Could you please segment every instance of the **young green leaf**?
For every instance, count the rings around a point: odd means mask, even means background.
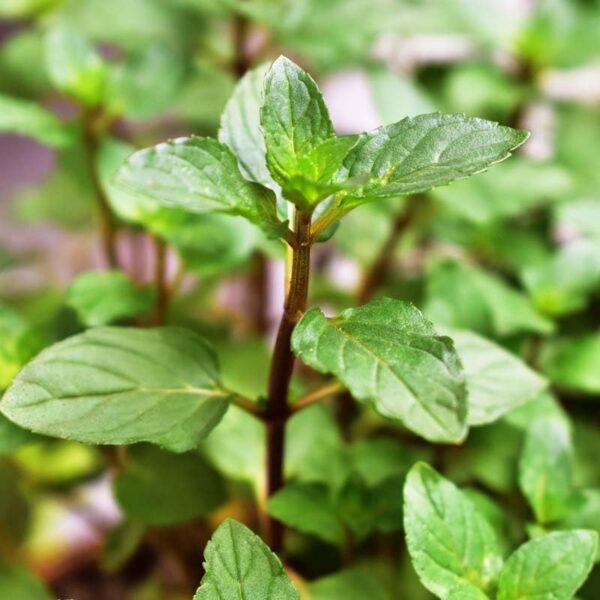
[[[511,152],[527,139],[528,133],[485,120],[458,115],[433,113],[406,119],[362,135],[357,144],[350,150],[338,175],[338,179],[364,179],[365,183],[343,200],[341,206],[343,210],[374,199],[419,193],[483,171],[488,167],[509,157]]]
[[[154,294],[150,288],[138,288],[127,275],[120,271],[114,270],[105,272],[91,271],[82,274],[73,281],[68,290],[66,300],[67,305],[74,309],[81,323],[89,327],[93,327],[110,324],[116,321],[148,312],[152,308]]]
[[[445,600],[489,600],[489,596],[487,595],[478,588],[470,584],[464,582],[450,590]]]
[[[227,146],[211,138],[191,137],[174,140],[134,153],[117,173],[115,181],[123,191],[143,197],[162,206],[183,208],[193,213],[217,212],[242,216],[273,234],[280,232],[282,224],[277,221],[275,197],[272,191],[256,183],[246,180],[240,172],[236,157]]]
[[[223,479],[196,453],[175,454],[162,450],[155,446],[142,444],[132,447],[128,453],[125,467],[118,474],[114,481],[114,492],[118,503],[129,518],[150,525],[161,526],[190,520],[197,517],[206,516],[225,501],[226,495]]]
[[[555,416],[548,416],[534,420],[528,429],[519,463],[519,482],[521,489],[532,507],[538,522],[544,524],[553,522],[565,517],[574,504],[576,493],[573,484],[572,464],[573,460],[573,450],[569,425],[565,419]]]
[[[205,574],[193,600],[237,600],[241,598],[268,600],[300,600],[300,596],[285,572],[277,556],[271,552],[261,539],[241,523],[228,519],[222,523],[213,535],[205,550]]]
[[[433,441],[459,442],[466,434],[466,387],[460,361],[451,340],[437,335],[433,327],[415,307],[401,301],[383,297],[362,307],[345,311],[337,317],[329,319],[316,307],[305,313],[295,329],[292,338],[292,349],[303,362],[322,373],[334,373],[359,401],[372,402],[378,412],[387,417],[402,420],[407,427],[427,439]]]
[[[41,581],[25,568],[7,565],[2,562],[0,565],[0,597],[8,599],[47,600],[53,600],[54,596],[47,591]]]
[[[341,545],[344,538],[344,529],[327,485],[319,483],[292,483],[287,485],[270,498],[267,505],[267,509],[270,515],[304,533],[313,535],[333,545]]]
[[[0,133],[12,133],[30,137],[43,144],[54,147],[62,147],[68,145],[72,140],[71,132],[59,120],[54,114],[35,103],[7,96],[0,94]]]
[[[389,596],[383,584],[378,581],[372,569],[363,566],[350,568],[321,578],[309,584],[309,596],[311,600],[335,600],[339,599],[350,600],[389,600]]]
[[[229,394],[219,384],[217,358],[206,342],[193,332],[178,328],[162,328],[147,330],[111,327],[90,330],[53,345],[42,352],[20,372],[0,402],[0,410],[10,419],[24,428],[51,436],[98,444],[128,444],[144,441],[155,443],[175,451],[184,451],[192,448],[216,426],[227,409]]]
[[[408,474],[404,490],[404,523],[408,548],[416,571],[425,587],[440,598],[446,598],[452,590],[461,585],[470,584],[485,591],[495,580],[502,567],[503,560],[497,539],[493,529],[468,498],[450,482],[424,463],[417,463]]]
[[[257,182],[269,188],[279,196],[281,188],[273,179],[267,166],[265,141],[260,124],[260,109],[263,103],[263,93],[265,76],[269,68],[267,63],[247,72],[238,83],[221,116],[219,135],[219,140],[225,144],[233,151],[237,158],[241,172],[247,179]]]
[[[480,425],[493,422],[511,410],[539,396],[546,386],[546,381],[526,365],[522,360],[490,341],[472,332],[450,329],[446,332],[453,340],[465,372],[468,394],[468,424],[473,425]]]
[[[75,26],[65,23],[60,23],[49,30],[45,39],[45,51],[46,67],[51,81],[57,89],[74,97],[87,106],[96,106],[104,100],[108,73],[108,66],[96,51],[90,41]]]
[[[274,179],[284,187],[289,179],[298,173],[300,160],[304,159],[318,146],[329,138],[334,136],[333,127],[319,88],[313,79],[297,65],[285,57],[281,55],[271,66],[265,77],[264,98],[260,113],[261,122],[266,146],[266,154],[268,167]]]
[[[556,532],[536,538],[519,547],[508,559],[499,577],[497,600],[570,600],[585,580],[592,568],[597,546],[597,533],[584,530],[574,530],[565,532]]]

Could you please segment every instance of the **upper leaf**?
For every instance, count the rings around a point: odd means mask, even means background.
[[[242,216],[271,233],[279,231],[282,224],[277,221],[275,197],[272,191],[243,177],[239,170],[236,157],[227,146],[211,138],[191,137],[174,140],[134,153],[116,174],[116,183],[123,190],[168,207],[179,207],[194,213],[216,212]]]
[[[72,139],[69,131],[54,114],[35,103],[7,96],[0,94],[0,133],[13,133],[28,136],[44,144],[55,147],[62,147],[68,144]]]
[[[88,39],[74,26],[63,23],[49,30],[45,39],[45,52],[46,66],[50,79],[56,88],[76,98],[85,105],[96,106],[104,100],[108,73],[107,65],[96,51]]]
[[[468,498],[450,482],[424,463],[418,463],[409,471],[404,490],[404,522],[408,548],[414,566],[423,584],[438,597],[445,598],[459,585],[470,584],[485,590],[493,583],[503,564],[500,548],[493,529]]]
[[[592,567],[597,545],[597,533],[580,529],[566,532],[556,532],[531,540],[517,549],[508,559],[499,577],[497,600],[571,600],[577,590],[584,582]]]
[[[128,444],[143,441],[152,442],[176,451],[190,450],[217,425],[227,408],[229,395],[220,385],[218,378],[218,365],[213,351],[203,339],[190,331],[178,328],[160,328],[149,330],[109,327],[90,330],[53,345],[42,352],[20,372],[0,402],[0,409],[9,419],[30,430],[52,436],[97,444]]]
[[[451,329],[447,332],[452,338],[464,369],[467,383],[468,397],[468,423],[473,426],[493,422],[511,410],[537,397],[546,386],[546,381],[526,365],[522,360],[490,341],[472,332]]]
[[[460,362],[451,340],[437,335],[433,327],[414,306],[388,298],[382,298],[362,307],[345,311],[335,318],[327,319],[317,307],[306,312],[295,329],[292,338],[292,349],[302,361],[321,372],[335,374],[358,400],[371,401],[379,412],[386,417],[401,419],[408,428],[431,441],[458,442],[464,437],[466,430],[466,388]]]
[[[493,122],[457,114],[443,114],[433,113],[406,119],[362,135],[357,144],[350,150],[338,175],[340,179],[364,179],[365,183],[342,202],[342,207],[351,207],[372,199],[420,193],[482,171],[491,165],[507,158],[512,150],[521,145],[528,137],[527,132],[506,127]]]
[[[291,175],[295,173],[299,160],[307,155],[320,144],[334,135],[332,124],[320,90],[310,75],[284,56],[280,56],[272,65],[265,77],[264,98],[260,116],[266,145],[268,167],[276,180],[283,185]]]
[[[577,496],[573,484],[572,464],[574,451],[571,440],[571,434],[568,422],[563,418],[556,416],[547,416],[534,420],[528,429],[519,463],[519,485],[532,507],[538,522],[547,523],[558,520],[566,516],[570,509],[574,507],[573,502]]]
[[[300,596],[285,572],[277,556],[271,552],[261,539],[245,526],[235,521],[228,519],[222,523],[213,535],[205,550],[205,573],[200,587],[194,596],[194,600],[238,600],[242,598],[266,600],[300,600]]]

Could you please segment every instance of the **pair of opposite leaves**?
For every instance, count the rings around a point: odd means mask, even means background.
[[[220,137],[233,147],[210,138],[190,137],[169,142],[135,153],[117,173],[117,184],[143,202],[195,212],[219,212],[242,216],[278,236],[289,226],[277,217],[276,195],[281,193],[301,211],[309,211],[328,198],[322,219],[333,222],[356,205],[381,198],[424,191],[480,171],[505,158],[528,137],[526,133],[483,120],[457,115],[421,115],[357,136],[336,137],[319,89],[311,77],[283,56],[266,71],[263,91],[252,98],[248,87],[261,71],[251,72],[241,83],[225,111]],[[93,330],[61,342],[44,351],[20,373],[0,404],[3,413],[19,425],[40,433],[91,443],[125,444],[148,440],[179,452],[192,448],[220,422],[232,395],[220,385],[216,357],[206,342],[193,333],[171,328],[149,331],[108,328]],[[460,441],[466,433],[466,389],[460,361],[450,338],[439,337],[417,309],[400,301],[383,299],[328,320],[317,308],[307,312],[294,333],[293,349],[303,361],[321,372],[335,374],[359,400],[372,401],[383,415],[402,420],[410,429],[432,441]]]

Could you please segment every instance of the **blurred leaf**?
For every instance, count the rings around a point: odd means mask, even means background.
[[[358,400],[373,403],[378,412],[387,417],[400,420],[410,429],[431,441],[460,441],[466,433],[466,391],[460,362],[450,339],[437,336],[432,326],[415,307],[397,300],[382,298],[359,308],[346,310],[337,317],[328,320],[317,307],[307,311],[296,326],[292,338],[292,349],[304,363],[321,372],[335,374]]]
[[[75,310],[81,323],[88,327],[94,327],[108,324],[131,317],[146,313],[151,309],[154,296],[153,290],[136,286],[126,274],[120,271],[88,271],[78,276],[71,284],[68,290],[66,300],[67,305]]]
[[[46,35],[45,44],[45,56],[48,73],[52,83],[59,90],[74,97],[87,106],[98,106],[105,98],[108,70],[106,64],[80,29],[66,23],[59,23],[51,28]]]
[[[587,529],[595,531],[600,535],[600,489],[588,489],[582,491],[579,497],[579,501],[560,523],[556,525],[559,529],[564,529],[568,530],[577,529]],[[597,563],[600,559],[600,553],[598,551],[595,559]]]
[[[39,30],[23,29],[12,34],[9,38],[4,40],[0,50],[0,90],[4,93],[30,98],[37,98],[49,89],[49,82],[45,67],[43,52],[43,42]]]
[[[165,45],[148,45],[133,53],[124,61],[114,66],[110,74],[110,79],[108,83],[108,110],[115,115],[125,114],[128,118],[139,119],[145,119],[159,114],[173,103],[183,83],[185,72],[185,64],[182,56]]]
[[[587,577],[591,569],[596,552],[597,542],[597,533],[583,530],[553,533],[531,540],[517,549],[508,559],[499,578],[497,600],[533,599],[544,600],[570,600]]]
[[[29,431],[18,426],[11,421],[7,419],[4,415],[0,414],[0,456],[9,455],[19,448],[36,440],[37,436]]]
[[[598,367],[600,360],[600,334],[591,333],[578,336],[566,337],[560,337],[549,342],[543,347],[540,359],[542,370],[554,384],[562,388],[592,394],[600,393],[600,371]]]
[[[573,460],[573,450],[570,430],[567,422],[563,419],[555,417],[544,417],[532,423],[527,432],[519,463],[519,481],[521,490],[528,499],[538,522],[544,524],[560,520],[575,506],[576,492],[573,486],[572,464]]]
[[[70,131],[59,120],[54,114],[35,103],[14,98],[8,96],[0,95],[0,133],[13,133],[30,137],[44,144],[51,146],[61,147],[69,144],[72,138]]]
[[[205,574],[193,600],[233,600],[239,596],[264,600],[299,600],[299,595],[284,570],[278,557],[269,550],[262,540],[241,523],[228,519],[218,527],[205,550]]]
[[[194,518],[206,516],[226,501],[226,494],[223,480],[197,453],[173,454],[151,445],[139,445],[131,448],[128,452],[125,466],[118,474],[114,481],[114,491],[117,501],[129,519],[156,526],[160,526],[187,521]]]
[[[328,576],[322,577],[309,584],[309,596],[311,600],[338,600],[342,598],[349,600],[389,600],[389,595],[373,574],[371,570],[365,567],[358,566],[343,570]]]
[[[29,571],[22,567],[16,567],[0,564],[0,597],[15,600],[53,600],[54,597],[47,591],[42,583]]]
[[[555,207],[555,221],[559,227],[563,226],[575,231],[578,235],[587,236],[596,241],[600,240],[600,198],[584,198],[560,204]]]
[[[453,260],[436,260],[429,269],[427,284],[427,300],[424,313],[437,324],[455,328],[472,329],[484,335],[504,337],[522,332],[551,333],[553,324],[536,312],[527,297],[518,291],[510,287],[498,277],[475,266]]]
[[[18,424],[36,432],[86,443],[121,444],[149,441],[179,452],[191,449],[216,426],[227,409],[229,394],[221,388],[218,378],[218,367],[214,353],[203,338],[187,330],[176,328],[163,328],[144,330],[110,327],[89,330],[47,348],[23,369],[3,398],[0,404],[3,413]]]
[[[404,520],[408,549],[415,568],[423,584],[438,597],[444,598],[459,584],[471,584],[485,591],[495,580],[502,567],[503,560],[496,536],[490,525],[467,497],[462,494],[453,484],[424,463],[417,463],[409,473],[404,491]]]
[[[536,307],[540,312],[552,316],[561,316],[578,311],[585,307],[589,297],[594,290],[600,286],[600,245],[583,240],[579,240],[560,249],[545,262],[525,268],[522,273],[522,279]]]
[[[340,546],[344,538],[344,529],[327,485],[320,483],[290,483],[270,497],[267,504],[269,514],[286,524],[304,533],[313,535],[333,545]]]
[[[19,547],[24,541],[29,529],[30,506],[22,489],[19,474],[16,469],[3,460],[0,464],[0,556],[14,557]],[[0,562],[0,592],[2,588],[3,577],[2,564]],[[12,596],[4,596],[0,594],[2,598],[9,598]]]
[[[522,157],[515,158],[495,168],[483,177],[475,177],[434,191],[434,197],[459,216],[475,224],[486,224],[503,219],[517,216],[565,197],[572,188],[570,175],[563,168],[551,163],[541,163]]]
[[[58,3],[59,0],[4,0],[0,8],[0,17],[9,18],[26,18],[40,13]]]
[[[103,569],[110,573],[114,573],[122,569],[123,567],[136,551],[142,542],[146,527],[142,524],[129,521],[123,521],[113,528],[109,532],[105,539],[100,558],[100,563]]]
[[[537,397],[546,386],[545,380],[527,366],[522,360],[490,341],[472,332],[450,329],[447,333],[453,340],[465,373],[468,394],[467,399],[468,408],[467,421],[470,425],[479,425],[493,422],[511,410]]]

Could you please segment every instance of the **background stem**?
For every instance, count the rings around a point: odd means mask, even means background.
[[[166,277],[166,263],[167,247],[164,241],[156,237],[153,238],[155,251],[154,275],[155,291],[156,295],[155,302],[153,320],[153,325],[160,325],[164,324],[168,305],[169,293]]]
[[[295,325],[306,308],[309,282],[311,237],[310,233],[311,221],[311,214],[297,212],[296,217],[295,237],[296,243],[293,253],[290,285],[285,301],[283,313],[278,330],[270,368],[267,410],[266,414],[267,480],[266,498],[270,497],[284,485],[285,428],[290,412],[288,404],[288,391],[295,359],[290,346],[291,336]],[[283,529],[281,523],[269,517],[267,524],[267,540],[272,550],[279,553],[282,549]]]

